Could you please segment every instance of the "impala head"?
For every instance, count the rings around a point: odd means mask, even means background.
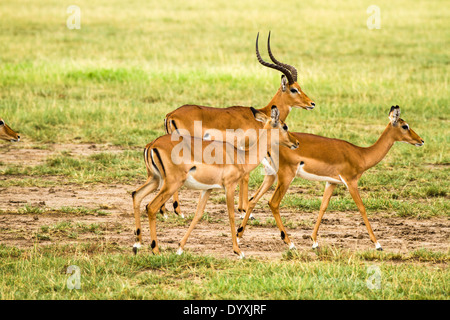
[[[13,142],[17,142],[20,140],[20,136],[15,132],[5,123],[3,119],[0,118],[0,139]]]
[[[417,135],[409,126],[404,120],[400,118],[400,108],[397,104],[397,106],[392,106],[389,113],[390,125],[393,131],[395,141],[405,142],[417,146],[421,146],[424,144],[424,140]]]
[[[282,145],[291,149],[297,149],[299,145],[299,141],[288,131],[288,127],[280,118],[280,112],[276,106],[272,106],[271,112],[271,116],[269,117],[263,113],[251,107],[251,109],[256,120],[265,123],[264,128],[262,128],[268,131],[278,130],[278,138],[276,144]]]
[[[296,68],[292,66],[278,61],[273,55],[270,48],[270,33],[269,31],[268,42],[267,46],[270,58],[274,63],[274,64],[266,62],[262,59],[259,52],[258,46],[259,32],[256,40],[256,53],[258,61],[263,65],[267,67],[272,68],[279,71],[283,73],[281,79],[281,83],[280,90],[282,99],[284,103],[291,107],[304,108],[302,109],[310,110],[315,107],[315,103],[303,92],[300,86],[297,82],[297,72]]]

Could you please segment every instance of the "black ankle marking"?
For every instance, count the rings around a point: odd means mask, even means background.
[[[285,234],[282,230],[281,232],[281,239],[284,240],[285,238]]]
[[[243,230],[243,226],[240,226],[237,231],[238,231],[238,233],[242,232]]]
[[[136,235],[139,236],[141,232],[140,228],[139,227],[136,231]]]
[[[133,197],[133,199],[136,193],[136,191],[133,191],[131,195]]]
[[[174,211],[179,205],[177,201],[176,200],[173,204]]]
[[[249,200],[250,201],[252,201],[254,199],[253,195]]]
[[[151,247],[152,249],[155,248],[156,244],[155,240],[153,240],[151,244]]]

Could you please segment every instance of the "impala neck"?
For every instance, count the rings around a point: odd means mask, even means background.
[[[391,125],[389,124],[377,141],[371,146],[363,149],[364,153],[363,155],[365,159],[365,170],[369,169],[379,163],[386,155],[389,151],[393,145],[395,141],[392,137],[390,133]]]
[[[271,138],[270,129],[263,129],[258,135],[255,143],[240,152],[244,152],[244,160],[245,158],[244,167],[246,172],[249,172],[255,169],[266,156],[268,151],[271,151]],[[260,143],[264,143],[266,145],[259,147]]]
[[[284,102],[282,98],[282,93],[281,88],[280,88],[272,99],[267,106],[259,110],[259,111],[263,112],[267,115],[270,116],[271,109],[274,104],[279,109],[280,115],[280,119],[284,122],[289,114],[291,107]]]

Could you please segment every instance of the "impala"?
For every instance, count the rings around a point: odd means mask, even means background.
[[[342,140],[334,139],[303,133],[292,133],[301,143],[301,147],[294,151],[284,148],[280,148],[280,152],[277,176],[273,175],[266,175],[263,183],[251,199],[247,208],[246,215],[237,231],[237,236],[241,239],[249,217],[257,202],[270,187],[277,177],[278,181],[275,192],[269,202],[270,207],[281,233],[281,237],[290,248],[296,247],[290,240],[282,223],[279,212],[279,205],[294,177],[298,176],[308,180],[321,181],[327,181],[317,221],[312,234],[313,248],[318,247],[317,235],[320,224],[336,185],[341,184],[345,185],[349,191],[361,214],[369,235],[377,250],[383,250],[373,232],[366,214],[366,211],[360,196],[357,185],[358,181],[364,172],[378,163],[383,159],[396,141],[405,142],[417,146],[422,146],[424,142],[409,126],[400,116],[400,106],[392,106],[389,114],[390,122],[378,140],[370,147],[359,147]]]
[[[249,129],[258,129],[262,128],[262,123],[255,120],[249,107],[236,106],[225,108],[217,108],[195,105],[184,105],[166,115],[165,122],[166,133],[170,134],[178,129],[183,129],[188,130],[191,136],[198,136],[198,134],[206,139],[210,139],[215,136],[214,132],[224,132],[227,130],[233,130],[240,129],[244,132]],[[308,110],[315,108],[315,103],[303,92],[300,86],[297,82],[297,71],[295,67],[278,61],[273,55],[270,48],[270,32],[268,37],[267,46],[269,55],[274,64],[266,62],[261,58],[258,47],[258,44],[259,32],[256,39],[256,55],[259,62],[264,66],[280,71],[282,74],[280,87],[268,105],[258,110],[270,117],[271,106],[276,105],[280,113],[280,119],[284,122],[292,108],[302,108]],[[248,186],[249,174],[247,174],[239,184],[239,201],[238,210],[242,216],[248,202]],[[175,213],[180,214],[178,192],[175,192],[173,205]],[[201,132],[195,132],[195,123],[201,122]],[[243,145],[242,138],[237,137],[237,145]],[[160,212],[164,214],[166,210],[163,204]],[[246,139],[246,144],[251,143],[250,139]]]
[[[20,136],[15,132],[6,124],[4,120],[0,118],[0,139],[13,142],[17,142],[20,140]]]
[[[243,150],[239,149],[232,145],[222,141],[208,141],[194,137],[177,135],[183,137],[183,142],[176,142],[177,133],[173,135],[167,134],[158,138],[146,146],[144,153],[144,158],[148,173],[148,179],[142,186],[132,193],[136,227],[135,234],[137,238],[132,250],[136,253],[142,242],[142,232],[140,218],[140,205],[144,197],[157,188],[161,188],[153,199],[146,207],[150,226],[151,246],[153,253],[159,254],[156,230],[156,215],[161,206],[178,190],[183,186],[192,189],[203,190],[198,205],[195,215],[186,234],[180,242],[178,253],[181,254],[188,237],[195,225],[201,217],[210,194],[213,189],[224,188],[226,195],[226,199],[234,252],[243,259],[243,255],[237,243],[234,218],[234,194],[236,186],[243,176],[258,166],[260,162],[272,149],[273,145],[281,145],[291,148],[298,148],[298,141],[287,131],[287,127],[280,119],[279,110],[273,105],[270,118],[262,112],[252,108],[251,111],[255,119],[264,123],[256,142]],[[196,143],[200,145],[202,153],[214,149],[216,161],[207,163],[205,161],[199,162],[191,161],[197,157],[194,151]],[[179,161],[178,146],[182,146],[186,139],[188,148],[183,150],[183,160],[186,156],[188,161]],[[250,161],[249,154],[257,154],[257,161]],[[229,152],[230,146],[234,153]],[[277,135],[278,139],[271,139]],[[233,157],[232,161],[227,157]],[[260,142],[264,148],[260,147]]]

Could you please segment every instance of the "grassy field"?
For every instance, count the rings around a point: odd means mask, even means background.
[[[54,144],[109,144],[124,151],[120,153],[103,152],[93,155],[75,154],[62,151],[35,165],[16,164],[2,160],[1,149],[7,142],[0,142],[0,188],[58,186],[62,179],[67,186],[125,183],[132,189],[144,180],[146,171],[142,158],[142,149],[149,142],[163,133],[163,120],[166,113],[186,103],[192,103],[220,107],[235,105],[262,107],[268,103],[280,85],[280,74],[259,64],[255,56],[255,40],[258,30],[263,40],[272,31],[272,50],[279,60],[296,66],[303,91],[317,103],[313,111],[293,110],[287,120],[290,130],[344,139],[361,146],[367,146],[375,142],[387,124],[390,105],[400,105],[403,119],[426,141],[421,149],[397,143],[382,162],[366,173],[360,181],[361,194],[370,216],[380,211],[393,216],[419,220],[449,217],[449,139],[450,96],[448,88],[450,24],[448,18],[450,11],[446,1],[315,1],[306,3],[245,1],[76,1],[81,10],[81,29],[69,30],[66,25],[68,5],[55,0],[35,1],[7,0],[0,2],[0,116],[22,135],[21,145],[43,151]],[[0,299],[7,299],[320,299],[449,299],[448,251],[433,252],[426,249],[403,254],[347,251],[330,247],[318,253],[286,253],[282,260],[253,259],[238,261],[199,255],[177,256],[169,250],[160,257],[151,256],[146,252],[133,258],[124,248],[98,245],[19,248],[0,244]],[[292,183],[307,190],[302,197],[286,196],[282,208],[296,208],[300,212],[318,212],[323,184],[297,179]],[[347,192],[339,187],[330,205],[330,211],[344,212],[357,209]],[[67,290],[65,269],[72,264],[82,267],[82,290]],[[368,30],[366,23],[369,16],[365,9],[374,3],[381,9],[381,29]],[[370,264],[381,268],[382,289],[370,290],[366,284]],[[254,190],[263,180],[259,169],[252,173],[250,186]],[[33,215],[39,208],[19,207],[17,213]],[[261,41],[260,48],[265,59],[265,41]]]

